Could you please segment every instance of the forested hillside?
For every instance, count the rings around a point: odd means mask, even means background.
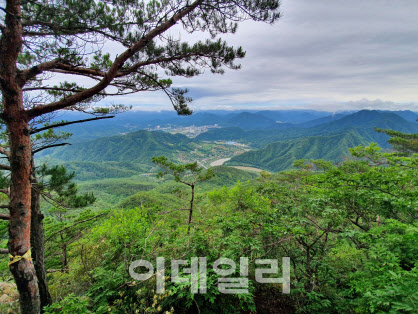
[[[66,210],[47,207],[45,223],[47,269],[55,270],[48,275],[51,294],[55,303],[46,309],[46,313],[55,313],[61,309],[71,313],[129,313],[135,311],[146,313],[244,313],[250,311],[260,313],[372,313],[371,309],[382,312],[414,312],[418,299],[415,287],[418,279],[415,257],[418,253],[415,209],[418,205],[417,155],[407,156],[380,152],[376,145],[358,147],[349,151],[351,157],[338,165],[322,160],[295,160],[294,169],[271,174],[265,172],[260,175],[228,167],[214,167],[215,177],[197,184],[190,233],[188,233],[188,212],[180,209],[187,208],[191,191],[187,186],[168,177],[162,181],[154,176],[90,181],[80,185],[80,192],[96,191],[97,203],[88,209]],[[209,269],[220,256],[239,262],[241,257],[250,257],[248,294],[219,294],[217,282],[221,276],[211,271],[207,275],[208,291],[204,294],[192,294],[190,281],[178,285],[166,279],[164,294],[156,293],[156,280],[134,280],[129,274],[129,264],[142,257],[154,264],[157,257],[164,257],[167,263],[172,259],[190,259],[195,256],[206,256]],[[289,294],[282,294],[283,285],[263,283],[256,279],[254,260],[268,258],[279,261],[279,277],[283,268],[282,257],[290,257]],[[358,134],[342,134],[299,139],[312,159],[322,150],[331,153],[339,142],[343,146],[357,145],[349,139],[360,138]],[[276,143],[265,148],[286,150],[290,143]],[[1,265],[2,277],[7,278],[6,262]],[[185,173],[181,180],[190,180],[190,174]],[[238,267],[233,276],[240,276]],[[168,267],[165,274],[169,277],[171,272]]]
[[[400,115],[406,116],[410,121],[416,114],[412,112],[392,112],[364,110],[350,114],[347,113],[324,117],[307,122],[305,126],[301,127],[304,123],[295,124],[277,123],[259,113],[223,113],[221,121],[229,121],[241,126],[249,126],[246,130],[235,127],[219,127],[207,130],[194,138],[187,137],[181,134],[175,134],[159,131],[138,131],[117,136],[100,138],[92,141],[75,143],[71,146],[61,147],[44,154],[43,160],[49,160],[54,163],[67,164],[70,170],[76,171],[78,180],[84,180],[135,176],[137,171],[150,172],[153,168],[151,160],[152,156],[165,155],[176,161],[198,161],[207,166],[214,160],[222,158],[233,158],[226,163],[232,166],[248,166],[276,172],[291,168],[294,161],[298,159],[324,159],[338,162],[348,155],[348,149],[356,146],[377,143],[383,148],[390,149],[387,134],[375,132],[375,127],[409,133],[418,133],[418,123],[405,121]],[[211,123],[217,114],[202,113],[194,118],[181,118],[180,124],[187,125],[186,120],[196,122],[208,118]],[[233,145],[225,145],[225,141],[233,141],[246,144],[249,148],[243,149]],[[288,119],[301,118],[297,115]]]
[[[374,131],[374,126],[416,131],[418,126],[391,112],[361,111],[356,113],[327,116],[311,120],[311,127],[294,127],[282,129],[243,130],[239,128],[222,127],[208,130],[195,138],[159,131],[140,131],[73,144],[55,149],[43,155],[37,162],[64,165],[68,173],[75,172],[77,187],[58,178],[67,176],[59,166],[53,172],[39,173],[46,190],[41,204],[45,215],[45,261],[53,304],[45,309],[48,314],[62,310],[72,313],[197,313],[247,313],[369,313],[371,308],[381,312],[413,312],[418,302],[415,285],[418,281],[414,257],[418,254],[415,209],[418,205],[416,156],[409,153],[382,153],[373,141],[388,149],[388,134]],[[165,294],[156,294],[154,278],[148,281],[134,280],[129,271],[131,263],[140,258],[155,262],[157,257],[164,257],[167,262],[171,259],[191,259],[196,256],[205,256],[211,270],[218,257],[227,257],[234,261],[249,256],[248,294],[219,294],[217,282],[220,276],[210,270],[207,275],[208,291],[204,294],[190,294],[190,281],[179,286],[167,280]],[[282,257],[290,257],[290,280],[282,284],[261,283],[255,276],[255,259],[274,259],[284,268]],[[152,156],[164,155],[174,162],[161,180],[157,176],[162,167],[152,162]],[[204,168],[195,160],[209,165],[211,160],[233,157],[222,166]],[[254,125],[269,120],[260,113],[239,113],[232,118],[260,116]],[[6,281],[8,277],[7,263],[1,263],[0,274]],[[224,141],[201,141],[215,134]],[[246,166],[270,171],[258,173],[247,170]],[[5,236],[7,223],[2,221],[0,232]],[[248,149],[236,142],[224,142],[229,139],[249,144]],[[7,307],[15,311],[17,303],[8,303]],[[281,293],[288,285],[291,295]],[[232,119],[229,114],[223,113],[225,120]],[[166,275],[169,279],[171,270],[166,268]],[[205,117],[214,118],[205,114],[193,121]],[[410,119],[414,113],[405,113]],[[232,166],[245,166],[239,170]]]
[[[174,135],[162,132],[158,132],[136,131],[128,134],[99,139],[80,144],[76,144],[56,150],[50,157],[66,161],[71,160],[75,161],[96,162],[110,161],[144,163],[150,163],[152,156],[165,154],[173,158],[180,151],[186,153],[194,149],[193,145],[194,141],[183,135],[177,134]]]
[[[229,165],[250,166],[274,172],[285,170],[291,168],[294,162],[299,159],[322,159],[336,161],[340,161],[349,155],[348,149],[360,145],[366,145],[370,142],[353,129],[350,132],[333,135],[328,135],[305,137],[287,141],[269,144],[264,148],[259,150],[247,152],[234,157],[225,164]]]

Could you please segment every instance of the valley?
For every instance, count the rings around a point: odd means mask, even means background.
[[[294,161],[300,159],[323,159],[338,162],[348,157],[348,148],[375,142],[385,149],[391,149],[387,142],[388,136],[375,131],[375,127],[385,129],[392,129],[408,133],[418,133],[417,114],[411,111],[402,111],[396,112],[361,110],[363,111],[335,114],[324,112],[302,111],[290,111],[230,112],[226,111],[206,112],[198,112],[190,116],[182,117],[169,112],[133,112],[128,115],[123,113],[113,119],[61,128],[66,132],[73,132],[72,145],[49,150],[41,155],[39,160],[53,164],[65,164],[71,170],[76,172],[76,179],[81,181],[98,179],[130,177],[137,174],[150,175],[157,171],[151,161],[153,156],[166,155],[171,161],[186,163],[197,161],[199,165],[205,168],[218,165],[248,167],[274,172],[290,169]],[[101,136],[107,130],[123,134],[106,137]],[[133,128],[143,128],[145,129],[126,133]],[[282,123],[271,123],[272,119],[280,119]],[[93,139],[84,138],[85,130]],[[90,128],[96,123],[93,133]]]
[[[60,128],[74,135],[67,140],[71,144],[47,149],[38,154],[35,160],[42,189],[40,204],[44,217],[46,268],[54,271],[47,275],[54,300],[75,298],[80,306],[87,307],[78,301],[87,294],[98,301],[87,306],[97,313],[113,312],[120,313],[125,305],[142,308],[144,313],[154,313],[155,299],[152,286],[132,281],[126,273],[130,262],[140,257],[227,256],[236,259],[250,255],[276,257],[289,256],[296,264],[292,265],[292,289],[298,302],[306,302],[309,309],[318,307],[318,301],[306,300],[306,289],[296,290],[294,281],[302,282],[305,286],[311,282],[328,283],[333,287],[322,290],[322,298],[346,308],[348,300],[339,295],[350,295],[350,298],[356,298],[351,287],[359,281],[345,276],[345,270],[366,278],[374,266],[356,264],[359,255],[364,259],[372,248],[369,233],[381,230],[374,225],[384,222],[387,232],[377,238],[384,252],[394,252],[392,244],[415,251],[411,221],[414,221],[413,209],[417,206],[417,186],[416,157],[398,157],[388,143],[389,135],[377,131],[374,128],[388,128],[406,133],[418,133],[417,113],[363,110],[355,112],[332,114],[324,112],[262,111],[262,112],[199,112],[189,117],[173,117],[171,113],[133,113],[101,121]],[[163,310],[177,309],[180,313],[189,306],[189,294],[157,300]],[[242,304],[243,308],[263,308],[267,306],[263,299],[248,294],[248,304],[233,296],[227,302]],[[200,307],[208,309],[208,314],[222,310],[214,303],[209,303],[201,295],[195,295]],[[256,283],[257,293],[266,297],[280,294],[280,286],[270,286],[268,293]],[[2,250],[6,250],[7,224],[0,224]],[[0,263],[0,276],[9,280],[6,260]],[[296,313],[297,303],[288,300],[288,313]],[[167,156],[167,164],[153,162],[153,156]],[[371,248],[366,252],[352,244],[362,241]],[[223,300],[223,295],[208,292],[213,300]],[[312,269],[311,259],[326,269]],[[329,274],[345,282],[342,288]],[[313,272],[307,279],[297,272]],[[385,240],[401,230],[402,236]],[[366,237],[353,240],[345,234]],[[79,291],[81,297],[73,296],[70,291]],[[365,286],[372,290],[376,289],[376,283]],[[40,170],[55,169],[44,174]],[[409,289],[400,293],[407,296]],[[409,276],[409,271],[404,271],[404,276]],[[218,280],[209,274],[212,281]],[[239,313],[231,308],[230,313]]]
[[[387,143],[388,136],[375,131],[373,127],[390,128],[411,133],[418,133],[418,124],[411,121],[418,116],[412,112],[395,113],[363,110],[358,112],[326,116],[327,113],[297,112],[267,112],[257,113],[245,112],[197,113],[189,117],[173,117],[171,113],[146,113],[147,120],[141,121],[136,128],[146,125],[146,129],[112,136],[89,139],[81,138],[77,128],[90,128],[89,124],[61,128],[65,131],[75,132],[73,145],[47,150],[36,162],[52,165],[64,165],[69,171],[75,171],[75,179],[82,193],[94,193],[97,198],[93,208],[109,208],[116,206],[126,198],[140,192],[152,191],[164,182],[156,178],[159,169],[152,162],[152,157],[164,155],[174,162],[183,163],[197,162],[199,167],[205,168],[222,169],[223,176],[213,180],[218,183],[203,185],[221,187],[225,184],[233,184],[237,181],[256,176],[262,171],[275,172],[291,169],[294,162],[300,159],[323,159],[339,163],[349,157],[349,148],[376,142],[385,149],[391,148]],[[142,114],[133,111],[132,115],[116,117],[107,121],[97,121],[104,125],[89,134],[96,136],[105,129],[125,131],[134,127],[134,119]],[[267,116],[281,118],[287,126],[283,129],[265,129],[272,126],[270,122],[261,129],[251,129],[257,125],[253,123],[250,128],[237,128],[237,124],[243,126],[255,114],[259,122],[266,122]],[[219,124],[206,125],[204,121],[215,122],[217,117]],[[159,123],[151,130],[148,126]],[[231,126],[232,120],[236,126]]]

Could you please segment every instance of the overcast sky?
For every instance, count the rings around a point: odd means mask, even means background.
[[[274,25],[251,22],[241,23],[236,34],[223,37],[230,44],[243,47],[247,54],[244,60],[239,60],[243,68],[237,71],[229,70],[223,75],[213,75],[209,71],[201,76],[189,79],[174,78],[174,87],[187,87],[194,100],[192,108],[196,110],[203,109],[240,109],[277,108],[316,109],[333,111],[369,108],[401,110],[406,109],[418,111],[418,0],[315,0],[282,0],[281,8],[282,18]],[[171,110],[171,105],[165,94],[152,92],[119,97],[106,98],[105,102],[133,105],[139,110],[150,109]]]
[[[242,23],[235,35],[227,37],[229,43],[242,46],[247,52],[246,58],[241,60],[242,70],[230,71],[223,75],[205,74],[197,78],[186,79],[178,78],[174,80],[176,86],[189,88],[194,99],[193,109],[276,108],[304,108],[338,110],[368,108],[418,110],[418,0],[399,0],[395,1],[381,0],[354,1],[338,0],[282,0],[281,11],[284,16],[273,26],[260,23]],[[171,109],[168,100],[161,94],[149,93],[115,99],[112,101],[141,106],[141,109],[151,108],[158,104],[159,109]]]

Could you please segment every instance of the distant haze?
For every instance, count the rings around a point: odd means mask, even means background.
[[[272,26],[259,23],[240,23],[237,34],[225,37],[229,43],[242,46],[248,52],[246,57],[241,63],[243,69],[236,71],[229,71],[223,76],[206,73],[200,77],[190,79],[174,78],[175,85],[189,88],[194,99],[193,108],[202,109],[295,109],[317,109],[329,111],[363,109],[418,110],[418,0],[389,1],[383,0],[354,1],[332,0],[310,1],[302,0],[283,0],[281,8],[283,16],[278,23]],[[170,103],[162,93],[145,93],[132,96],[118,98],[117,102],[135,105],[139,105],[142,110],[149,108],[170,109]],[[192,39],[196,37],[187,37],[182,35],[182,39]]]

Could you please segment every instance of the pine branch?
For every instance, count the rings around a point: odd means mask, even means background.
[[[68,226],[51,234],[48,238],[46,238],[45,242],[46,242],[52,239],[53,237],[54,236],[66,230],[74,227],[79,224],[92,220],[105,215],[108,213],[106,212],[89,218],[81,221],[79,221],[70,226]]]
[[[69,143],[60,143],[58,144],[48,145],[40,148],[33,151],[32,150],[32,155],[33,155],[43,150],[50,148],[62,146],[68,145],[72,145]]]
[[[11,167],[7,165],[1,164],[0,165],[0,170],[9,170],[10,172],[11,168]]]
[[[76,94],[52,103],[38,106],[26,111],[29,118],[33,118],[51,112],[69,107],[92,97],[106,88],[116,76],[127,60],[144,48],[155,38],[166,31],[177,23],[178,21],[191,12],[198,6],[203,3],[204,0],[198,0],[188,6],[186,6],[164,23],[156,27],[145,35],[137,42],[116,58],[112,66],[100,82],[94,86],[81,92]]]
[[[10,156],[10,152],[7,151],[4,147],[0,147],[0,154],[2,154],[9,158]]]
[[[37,75],[42,73],[46,71],[54,68],[62,61],[58,58],[51,61],[41,63],[28,69],[21,71],[19,76],[20,86],[23,87],[29,80],[33,79]]]
[[[0,213],[0,219],[3,220],[10,220],[10,216],[6,214]]]
[[[34,134],[53,128],[65,126],[73,124],[81,123],[98,120],[105,119],[107,119],[115,117],[116,116],[107,116],[103,117],[98,117],[87,119],[74,121],[58,123],[56,124],[52,124],[41,128],[35,129],[33,129],[30,133],[31,135]]]

